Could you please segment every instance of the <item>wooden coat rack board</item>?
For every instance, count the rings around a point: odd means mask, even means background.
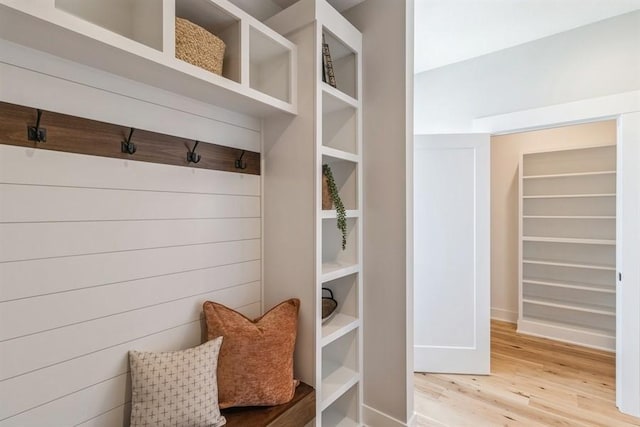
[[[67,152],[156,163],[259,175],[260,171],[260,153],[208,143],[147,131],[116,125],[13,104],[0,102],[0,144]]]

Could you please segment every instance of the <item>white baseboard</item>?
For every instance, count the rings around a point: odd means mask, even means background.
[[[593,333],[568,327],[558,326],[524,319],[518,322],[517,332],[543,338],[552,339],[591,348],[608,351],[615,352],[615,337],[605,335],[597,333]]]
[[[363,404],[363,417],[364,425],[368,427],[414,427],[417,423],[417,417],[415,411],[407,424],[369,406]]]
[[[497,308],[491,308],[491,318],[495,320],[505,321],[512,323],[516,323],[518,319],[518,313],[513,311]]]
[[[409,427],[417,427],[418,417],[416,412],[413,412],[413,413],[407,424],[408,426]]]

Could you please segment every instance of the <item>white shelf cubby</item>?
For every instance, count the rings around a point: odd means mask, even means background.
[[[360,380],[360,370],[358,340],[357,331],[353,330],[322,348],[322,366],[321,397],[321,410],[323,410],[334,402]]]
[[[0,38],[126,78],[173,92],[236,112],[258,117],[265,117],[277,112],[297,114],[297,98],[292,91],[296,84],[297,75],[293,72],[297,49],[295,45],[227,0],[56,0],[42,1],[0,0]],[[211,32],[224,41],[226,45],[222,76],[175,58],[175,17],[187,19]]]
[[[358,421],[358,413],[359,391],[357,387],[352,387],[345,393],[323,411],[322,418],[322,427],[358,427],[361,425]]]

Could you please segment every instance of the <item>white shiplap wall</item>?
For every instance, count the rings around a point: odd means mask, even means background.
[[[0,426],[128,426],[130,392],[127,353],[130,349],[162,351],[185,348],[199,344],[202,338],[202,303],[209,298],[238,309],[249,317],[261,314],[261,188],[259,176],[229,173],[0,145]],[[0,100],[187,137],[210,130],[214,143],[256,150],[260,140],[260,120],[227,112],[0,41]]]

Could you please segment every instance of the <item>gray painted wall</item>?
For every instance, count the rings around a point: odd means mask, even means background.
[[[640,10],[518,46],[448,66],[417,74],[415,78],[415,134],[471,131],[471,120],[476,118],[609,95],[640,89]]]
[[[413,413],[412,359],[406,348],[412,347],[412,317],[411,305],[406,303],[412,294],[411,274],[407,274],[407,266],[411,253],[407,249],[407,231],[411,226],[407,213],[407,175],[408,169],[407,154],[412,155],[412,79],[413,1],[368,0],[344,14],[363,34],[363,106],[364,219],[364,364],[364,421],[369,425],[394,425],[392,418],[404,425]],[[385,415],[377,414],[367,408],[373,408]]]

